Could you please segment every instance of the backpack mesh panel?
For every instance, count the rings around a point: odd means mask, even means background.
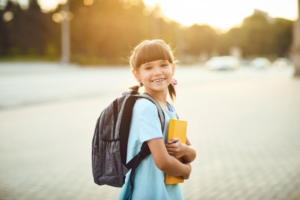
[[[114,112],[113,103],[111,103],[102,113],[99,118],[96,126],[93,140],[92,165],[94,178],[94,182],[99,185],[103,185],[105,184],[117,187],[122,187],[124,182],[124,178],[128,170],[121,162],[120,147],[119,129],[120,123],[116,123],[115,132],[115,138],[113,137],[114,117]],[[118,117],[122,117],[124,107],[123,102],[125,100],[129,97],[125,95],[117,99],[118,105]],[[121,120],[117,120],[118,122]]]

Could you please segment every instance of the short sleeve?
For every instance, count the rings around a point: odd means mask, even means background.
[[[142,143],[146,141],[147,141],[158,138],[163,138],[162,132],[161,129],[161,123],[159,119],[158,114],[157,107],[151,102],[148,100],[142,99],[137,102],[141,101],[141,108],[139,114],[139,128],[138,130],[139,134],[139,138]]]

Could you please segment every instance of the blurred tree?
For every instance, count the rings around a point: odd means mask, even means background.
[[[276,22],[272,25],[272,31],[273,35],[272,42],[272,50],[277,56],[282,57],[288,57],[289,51],[291,47],[292,41],[292,33],[293,23],[292,21],[280,18],[276,18]]]
[[[205,25],[195,25],[185,28],[184,32],[185,48],[185,53],[187,53],[193,55],[199,55],[202,53],[206,53],[210,54],[211,53],[215,50],[217,43],[217,38],[218,36],[215,30],[210,27],[211,26]]]
[[[19,5],[14,2],[10,1],[9,0],[2,12],[1,19],[0,33],[1,35],[0,39],[1,49],[1,55],[11,55],[15,56],[19,54],[20,50],[17,42],[18,36],[19,27],[18,26],[19,16],[22,15],[22,11]]]
[[[16,3],[11,0],[9,0],[5,8],[2,12],[5,13],[11,12],[13,17],[10,21],[1,20],[1,37],[0,41],[2,52],[1,50],[0,55],[30,55],[28,56],[44,55],[46,47],[48,43],[52,43],[53,39],[53,35],[51,34],[55,28],[53,25],[55,25],[51,19],[50,13],[43,13],[40,8],[38,4],[37,0],[29,0],[29,6],[27,10],[22,10],[20,6]]]
[[[245,19],[244,20],[242,27],[240,30],[241,40],[241,47],[243,51],[244,55],[258,55],[265,56],[269,54],[270,54],[271,49],[272,37],[272,30],[271,25],[263,15],[257,14],[255,14]]]
[[[237,45],[241,47],[244,56],[284,56],[288,54],[289,48],[291,44],[291,40],[292,22],[288,20],[278,19],[279,18],[274,19],[274,22],[270,22],[264,15],[258,14],[253,15],[244,19],[242,26],[239,28],[232,28],[229,32],[225,34],[227,39],[231,44],[226,45],[233,45],[235,40]]]
[[[177,41],[177,37],[176,32],[179,26],[179,24],[173,21],[166,21],[165,19],[161,18],[158,19],[159,27],[159,36],[158,38],[165,40],[170,46],[174,48],[178,47]],[[181,39],[183,39],[182,37]]]
[[[76,59],[76,56],[80,55],[89,57],[90,56],[98,58],[105,62],[111,63],[118,62],[119,59],[126,57],[123,53],[128,52],[129,47],[134,46],[142,40],[150,37],[150,19],[142,14],[145,7],[142,1],[126,1],[112,0],[108,1],[104,0],[95,1],[92,5],[87,5],[81,0],[72,0],[70,3],[70,10],[73,14],[74,18],[71,22],[71,32],[72,54],[73,59]]]
[[[230,48],[233,46],[238,46],[242,45],[240,43],[241,37],[240,32],[241,32],[239,28],[232,28],[226,33],[218,35],[220,36],[216,39],[219,40],[215,43],[217,43],[217,50],[220,55],[228,55],[229,53]]]
[[[62,18],[66,17],[70,20],[71,52],[71,61],[83,64],[128,64],[124,60],[129,54],[129,50],[143,40],[152,38],[154,33],[151,29],[153,26],[153,18],[157,28],[155,32],[156,37],[163,39],[175,49],[179,48],[177,52],[182,55],[191,55],[197,58],[200,54],[207,55],[211,55],[217,53],[223,55],[228,55],[231,47],[233,46],[242,48],[243,56],[249,57],[258,56],[287,56],[291,43],[292,22],[284,19],[276,19],[272,24],[265,14],[257,13],[249,17],[245,18],[241,27],[230,29],[227,33],[219,34],[214,29],[207,25],[195,25],[183,28],[177,23],[163,17],[158,8],[152,10],[144,5],[143,0],[70,0],[70,13],[62,13],[60,5],[56,10],[43,13],[38,4],[38,0],[29,0],[29,8],[23,11],[13,0],[8,0],[4,10],[0,10],[1,17],[0,24],[0,56],[11,56],[26,55],[30,57],[34,57],[38,55],[46,56],[50,59],[57,59],[60,54],[61,48],[61,28],[60,23]]]
[[[47,36],[45,18],[45,14],[42,13],[40,8],[37,2],[37,0],[30,0],[28,9],[23,12],[24,14],[23,13],[24,20],[19,18],[19,22],[18,27],[20,28],[20,32],[18,33],[20,37],[18,42],[19,44],[23,49],[23,51],[26,51],[25,54],[34,55],[38,54],[40,55],[44,54],[43,49],[46,43],[45,42]]]

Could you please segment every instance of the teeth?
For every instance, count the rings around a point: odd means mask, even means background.
[[[157,79],[152,82],[160,82],[164,80],[165,79]]]

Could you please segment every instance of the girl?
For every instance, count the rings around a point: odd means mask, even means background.
[[[171,200],[184,199],[179,184],[169,185],[164,185],[164,173],[174,176],[181,176],[185,179],[188,179],[191,172],[191,167],[190,163],[196,158],[196,152],[187,138],[187,144],[182,144],[179,140],[175,138],[170,141],[166,141],[167,136],[169,119],[176,118],[176,111],[167,103],[167,95],[168,91],[172,100],[175,98],[176,94],[172,81],[175,70],[175,65],[172,51],[168,45],[163,40],[146,40],[137,46],[134,50],[130,58],[130,64],[132,68],[132,73],[140,85],[132,87],[133,90],[138,91],[138,88],[144,86],[144,91],[152,96],[159,104],[162,108],[165,116],[165,123],[164,134],[161,130],[161,123],[159,119],[156,106],[151,102],[145,99],[138,99],[134,106],[127,149],[127,162],[133,158],[139,151],[142,144],[146,141],[150,149],[151,154],[143,160],[136,170],[134,181],[134,190],[130,196],[130,183],[129,179],[131,171],[127,172],[125,182],[120,193],[119,200],[130,198],[134,200]],[[176,158],[183,157],[184,163],[179,162]]]

